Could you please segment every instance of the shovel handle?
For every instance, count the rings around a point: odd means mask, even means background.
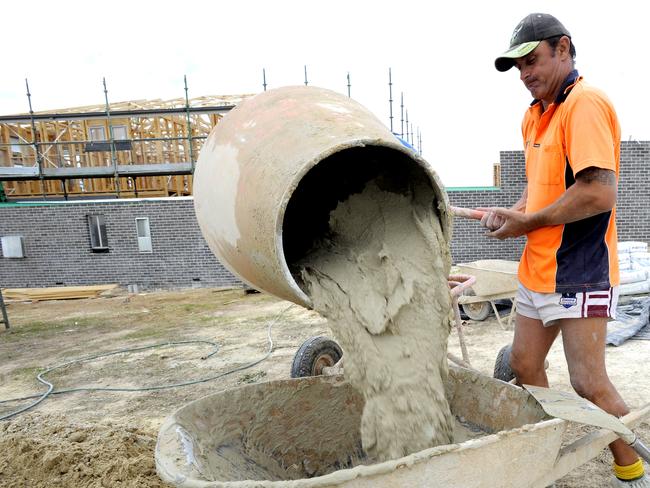
[[[647,446],[644,445],[638,437],[637,437],[633,443],[629,444],[635,451],[641,457],[647,462],[650,463],[650,451]]]
[[[484,216],[485,212],[473,209],[464,208],[460,207],[450,206],[450,210],[453,216],[462,217],[475,220],[479,220]]]

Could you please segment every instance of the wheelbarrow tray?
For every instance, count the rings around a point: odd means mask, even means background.
[[[456,265],[460,273],[470,275],[476,277],[476,283],[472,285],[472,289],[477,296],[488,297],[495,295],[514,296],[518,286],[517,274],[518,266],[518,262],[498,259],[491,259],[487,260],[480,260],[468,263],[463,263]]]
[[[295,487],[392,487],[397,486],[487,488],[519,486],[543,487],[595,456],[615,437],[599,430],[561,450],[562,438],[567,422],[557,419],[547,420],[541,408],[529,394],[520,388],[465,369],[452,367],[446,387],[452,410],[458,419],[485,432],[484,436],[457,443],[431,448],[397,459],[379,463],[366,459],[361,449],[359,429],[364,399],[340,376],[299,378],[249,385],[216,393],[185,405],[167,419],[160,430],[155,455],[157,472],[164,481],[180,487]],[[649,414],[649,408],[637,420]]]

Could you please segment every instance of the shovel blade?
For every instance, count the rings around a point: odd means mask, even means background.
[[[603,410],[589,401],[573,393],[563,392],[542,387],[527,385],[523,385],[526,390],[535,398],[547,414],[554,417],[611,430],[617,434],[629,444],[634,443],[636,435],[617,418]]]

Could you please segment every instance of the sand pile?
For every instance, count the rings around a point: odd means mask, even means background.
[[[36,413],[29,413],[18,417],[11,422],[0,423],[0,460],[0,486],[40,488],[65,487],[85,488],[94,487],[166,487],[155,473],[154,454],[156,433],[146,432],[136,427],[115,426],[110,424],[73,424],[63,415],[51,415]]]
[[[432,446],[452,442],[453,419],[444,392],[444,379],[447,374],[447,340],[450,328],[450,296],[447,283],[450,261],[448,247],[432,204],[434,200],[431,188],[426,183],[399,193],[384,190],[371,181],[361,193],[352,195],[330,214],[330,234],[302,262],[302,275],[315,309],[329,320],[329,324],[344,350],[344,371],[347,378],[364,396],[366,403],[362,419],[361,431],[363,448],[371,459],[378,461],[397,458]]]

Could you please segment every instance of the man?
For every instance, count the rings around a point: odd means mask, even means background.
[[[575,49],[569,32],[553,15],[534,13],[524,18],[514,30],[508,50],[495,60],[497,70],[506,71],[514,66],[520,71],[520,78],[534,99],[524,117],[522,131],[525,150],[527,185],[520,200],[511,209],[487,208],[481,223],[490,230],[488,236],[503,239],[527,235],[527,242],[520,262],[516,325],[509,363],[519,383],[548,387],[544,362],[550,348],[561,331],[571,382],[577,393],[618,417],[628,413],[628,409],[608,377],[605,366],[605,336],[608,317],[614,317],[618,296],[619,281],[615,216],[620,148],[620,127],[612,104],[603,93],[585,83],[574,68]],[[624,441],[618,440],[609,445],[614,457],[613,486],[632,488],[650,487],[650,481],[638,456]]]

